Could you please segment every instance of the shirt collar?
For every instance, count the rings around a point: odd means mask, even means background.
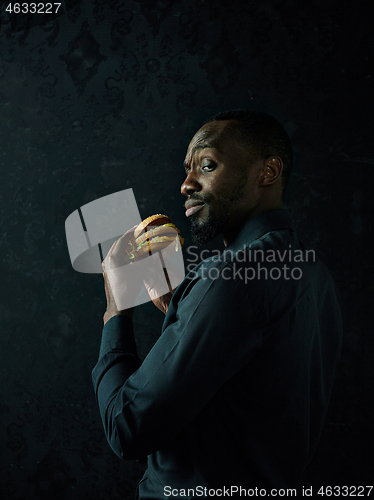
[[[283,208],[277,208],[263,213],[247,221],[242,227],[231,243],[227,246],[225,250],[238,251],[251,244],[251,243],[267,233],[275,230],[286,229],[290,228],[290,229],[295,230],[288,210]]]

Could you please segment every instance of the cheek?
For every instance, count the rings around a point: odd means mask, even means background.
[[[200,193],[205,196],[212,202],[219,198],[223,194],[224,190],[221,184],[218,179],[206,176],[198,178],[198,182],[201,187]]]
[[[229,206],[231,211],[235,211],[240,210],[247,208],[249,204],[251,204],[254,198],[253,190],[249,188],[248,184],[244,184],[238,181],[235,183],[231,183],[226,185],[224,190],[218,198],[218,202],[225,206],[226,210]]]
[[[210,175],[202,176],[199,180],[200,184],[202,187],[202,192],[208,196],[212,197],[212,203],[225,203],[229,202],[237,206],[241,206],[243,203],[243,196],[247,197],[246,193],[248,190],[248,183],[244,176],[238,173],[232,174],[225,172],[217,172],[217,175]]]
[[[224,195],[231,186],[233,184],[233,180],[232,176],[228,175],[224,175],[220,172],[215,175],[210,175],[204,176],[201,180],[201,184],[204,190],[210,193],[216,198]]]

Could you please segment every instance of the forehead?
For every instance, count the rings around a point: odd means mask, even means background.
[[[236,124],[236,120],[229,120],[225,121],[218,121],[207,123],[198,130],[192,139],[187,149],[186,160],[191,158],[196,150],[206,147],[214,148],[218,150],[222,149],[228,142],[232,143],[235,139]]]
[[[188,147],[188,150],[192,149],[195,145],[200,144],[204,142],[214,142],[215,146],[219,146],[219,144],[224,142],[231,138],[232,139],[234,128],[235,130],[236,121],[232,120],[226,120],[222,121],[219,121],[207,123],[200,128],[193,137]]]

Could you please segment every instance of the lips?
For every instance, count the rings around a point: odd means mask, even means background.
[[[187,209],[185,213],[186,216],[189,217],[193,214],[200,210],[206,204],[195,204],[197,205],[193,205],[189,208],[186,206]]]

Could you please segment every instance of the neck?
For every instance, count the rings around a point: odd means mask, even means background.
[[[251,219],[261,214],[272,210],[281,208],[285,208],[282,198],[275,203],[255,207],[255,208],[248,213],[233,227],[231,231],[223,234],[223,242],[226,247],[235,237],[240,230],[243,225]]]

